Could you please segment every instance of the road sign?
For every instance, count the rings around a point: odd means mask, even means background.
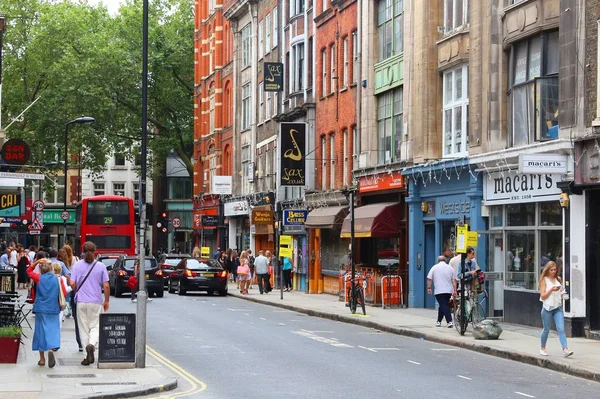
[[[182,222],[180,218],[178,217],[174,217],[171,222],[173,227],[176,229],[181,227],[182,226]]]
[[[477,247],[478,245],[478,233],[476,232],[467,232],[466,237],[466,246],[469,247]]]
[[[456,241],[456,252],[459,253],[466,253],[467,246],[466,242],[467,240],[468,226],[464,225],[466,226],[458,226],[457,228]]]
[[[70,213],[67,211],[63,211],[60,216],[62,220],[66,222],[70,217]]]
[[[34,218],[32,221],[31,225],[29,226],[29,230],[34,231],[34,230],[38,230],[38,231],[43,229],[43,225],[39,220]]]
[[[0,178],[24,179],[29,180],[44,180],[46,175],[42,174],[30,173],[22,173],[4,172],[0,172]]]
[[[37,212],[40,211],[41,211],[45,208],[45,204],[44,202],[40,200],[35,200],[32,205],[32,209]]]

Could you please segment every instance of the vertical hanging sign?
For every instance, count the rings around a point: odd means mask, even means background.
[[[279,147],[280,167],[280,186],[305,186],[306,182],[305,176],[306,168],[305,146],[306,142],[306,123],[292,123],[282,122],[280,125],[280,143]]]

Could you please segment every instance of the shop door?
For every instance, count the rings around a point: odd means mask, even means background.
[[[427,275],[431,269],[436,263],[437,255],[436,255],[435,232],[435,222],[434,222],[424,224],[425,229],[424,264],[424,273],[425,271],[423,290],[425,308],[435,308],[435,296],[427,294]]]
[[[480,253],[480,268],[485,271],[486,277],[486,282],[485,287],[488,293],[488,302],[486,310],[488,318],[494,318],[503,319],[504,297],[504,289],[505,261],[507,255],[502,231],[479,231],[480,238],[484,238],[487,245],[487,254]]]
[[[586,219],[587,224],[586,241],[586,245],[587,249],[586,254],[586,290],[587,314],[589,318],[589,329],[595,331],[600,331],[600,290],[597,289],[600,285],[600,214],[597,210],[597,205],[600,200],[600,190],[586,190]]]

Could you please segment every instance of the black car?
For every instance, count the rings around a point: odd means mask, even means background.
[[[159,259],[159,266],[163,272],[164,287],[167,288],[169,281],[169,277],[171,273],[180,262],[183,258],[184,259],[192,257],[188,254],[162,254]]]
[[[101,254],[97,256],[96,260],[99,262],[103,263],[106,267],[107,271],[111,271],[114,265],[117,261],[117,260],[125,255],[122,254]]]
[[[134,265],[138,257],[132,256],[122,256],[117,260],[109,274],[109,282],[111,294],[118,298],[125,292],[131,292],[131,288],[127,287],[127,282],[134,273]],[[145,257],[145,266],[146,288],[150,297],[154,294],[158,297],[164,297],[163,278],[162,270],[159,267],[155,257]]]
[[[222,296],[227,295],[228,273],[221,266],[218,262],[212,259],[194,258],[183,258],[169,276],[169,284],[168,289],[170,294],[178,291],[178,295],[184,295],[189,291],[205,291],[210,295],[217,291]]]

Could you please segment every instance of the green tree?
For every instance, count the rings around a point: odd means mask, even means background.
[[[114,152],[122,153],[131,160],[138,156],[141,134],[142,2],[129,0],[116,16],[111,16],[104,7],[40,0],[2,0],[0,11],[7,15],[8,25],[4,40],[3,125],[7,124],[35,100],[40,99],[8,129],[8,137],[23,137],[32,145],[32,164],[42,164],[56,159],[64,146],[64,130],[67,122],[81,115],[93,116],[96,120],[94,125],[70,128],[70,152],[82,152],[81,165],[95,174],[101,173],[108,158]],[[157,173],[161,171],[168,151],[172,149],[182,158],[192,177],[193,129],[193,16],[192,2],[187,0],[156,0],[150,2],[149,43],[148,131],[149,135],[150,169]]]

